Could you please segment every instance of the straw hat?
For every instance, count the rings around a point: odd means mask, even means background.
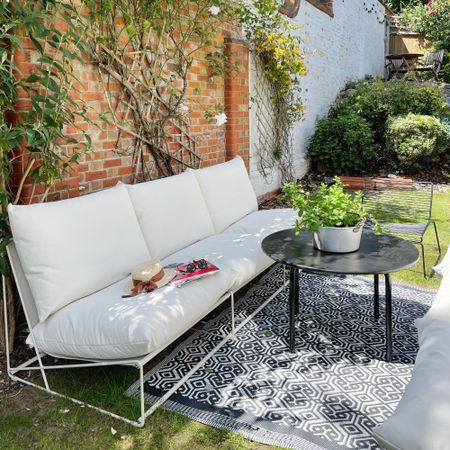
[[[132,297],[143,293],[147,293],[164,286],[170,282],[176,275],[176,271],[172,269],[165,269],[159,260],[148,262],[139,264],[132,269],[132,279],[125,285],[125,295],[122,297]]]

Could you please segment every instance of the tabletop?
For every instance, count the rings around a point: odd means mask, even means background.
[[[406,53],[402,54],[398,54],[386,55],[386,59],[417,59],[423,56],[425,56],[421,53]]]
[[[274,233],[266,237],[262,242],[262,249],[269,257],[278,262],[290,266],[323,272],[341,274],[358,274],[362,275],[375,274],[386,274],[405,269],[417,262],[419,258],[419,252],[413,244],[403,239],[390,235],[377,235],[369,230],[363,230],[360,249],[355,252],[342,254],[322,252],[314,248],[312,233],[296,235],[294,228]]]

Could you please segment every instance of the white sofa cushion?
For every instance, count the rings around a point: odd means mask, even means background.
[[[137,357],[161,350],[180,335],[204,317],[207,312],[212,309],[222,295],[227,291],[231,278],[231,274],[223,271],[179,288],[166,286],[153,292],[126,299],[122,298],[124,287],[130,277],[124,279],[98,292],[72,303],[49,317],[46,321],[35,326],[33,331],[37,346],[46,353],[56,356],[83,359],[123,359]],[[26,342],[31,343],[30,336]]]
[[[450,247],[449,247],[446,253],[446,254],[441,262],[432,269],[436,272],[436,273],[442,277],[444,277],[445,273],[450,275]]]
[[[127,186],[135,211],[149,250],[153,257],[161,259],[189,245],[214,233],[214,228],[203,196],[194,174],[187,172],[179,175],[134,185]]]
[[[245,165],[242,158],[236,157],[233,160],[206,168],[193,171],[199,183],[215,228],[216,233],[220,233],[232,224],[252,212],[257,210],[258,206],[256,196],[248,176]]]
[[[9,205],[8,210],[14,240],[23,269],[35,301],[40,321],[44,321],[48,316],[71,302],[104,288],[128,275],[133,266],[150,258],[149,254],[126,188],[122,185],[107,190],[68,200],[24,206]]]
[[[261,245],[261,238],[248,235],[243,236],[235,234],[228,233],[213,236],[198,242],[172,255],[164,260],[164,263],[169,264],[187,261],[195,259],[204,258],[215,264],[221,269],[225,269],[233,275],[228,289],[237,290],[261,272],[274,263],[262,250]]]
[[[411,380],[396,410],[388,420],[374,430],[374,434],[377,440],[382,447],[389,450],[450,450],[450,353],[449,349],[450,337],[450,321],[436,320],[423,322],[419,321],[419,342],[420,348],[416,361]]]
[[[178,288],[167,286],[151,293],[125,299],[121,298],[123,290],[128,278],[67,306],[51,316],[43,323],[39,323],[33,330],[39,348],[51,355],[90,359],[115,359],[136,357],[161,350],[181,333],[190,328],[212,309],[222,295],[229,290],[240,287],[273,263],[261,250],[260,238],[251,236],[240,236],[229,233],[204,239],[178,252],[163,260],[164,264],[189,261],[193,259],[206,258],[219,266],[220,272]]]
[[[229,233],[238,234],[243,236],[248,235],[263,238],[275,232],[294,227],[298,214],[288,207],[283,209],[260,210],[252,213],[243,218],[226,229],[223,233]]]

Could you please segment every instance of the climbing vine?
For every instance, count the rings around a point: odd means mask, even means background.
[[[45,201],[51,188],[58,179],[62,179],[71,167],[90,146],[90,137],[77,124],[88,120],[87,111],[83,103],[77,99],[73,64],[81,61],[80,55],[83,50],[83,33],[76,24],[76,11],[71,4],[54,0],[43,0],[39,2],[24,0],[20,2],[0,1],[0,273],[9,275],[9,268],[4,252],[11,239],[7,218],[7,204],[19,202],[26,180],[31,180],[30,201],[34,196],[37,186],[44,186],[39,200]],[[31,74],[24,75],[15,59],[16,52],[21,50],[25,43],[33,47],[33,70]],[[7,277],[5,284],[9,315],[10,331],[10,342],[13,343],[15,316],[11,280]],[[3,308],[0,313],[0,349],[4,347]],[[22,176],[15,180],[13,174],[15,164],[23,165]],[[69,126],[78,132],[78,138],[74,139],[67,132]],[[26,108],[19,107],[19,100],[26,98]],[[62,23],[66,26],[55,26]]]
[[[245,33],[254,55],[257,60],[257,67],[260,67],[269,86],[269,97],[272,108],[270,115],[273,136],[264,137],[261,145],[264,154],[260,154],[260,169],[265,177],[273,172],[273,167],[279,167],[283,181],[290,181],[294,175],[292,164],[293,151],[292,147],[291,132],[293,125],[301,119],[304,111],[301,93],[301,78],[306,72],[303,55],[301,51],[301,40],[297,33],[298,27],[294,26],[285,15],[280,12],[280,2],[276,0],[259,0],[248,6],[244,6],[241,10],[241,19],[245,29]],[[256,97],[253,102],[263,102],[264,99]],[[268,141],[271,148],[267,149]]]
[[[109,2],[99,2],[95,0],[82,0],[88,11],[87,39],[94,62],[98,66],[104,85],[105,96],[108,100],[109,110],[104,116],[105,120],[112,121],[119,130],[118,149],[123,153],[131,155],[135,174],[135,181],[150,178],[155,172],[159,176],[171,175],[190,167],[199,167],[200,157],[196,151],[196,139],[190,131],[190,107],[188,103],[188,85],[190,70],[198,54],[203,51],[210,60],[210,76],[220,74],[224,63],[223,53],[215,39],[222,20],[236,11],[224,0],[117,0]],[[120,140],[131,136],[134,140],[133,146],[121,147]],[[109,88],[113,82],[120,86],[119,94]]]
[[[253,52],[260,58],[264,72],[272,87],[270,97],[276,112],[276,128],[281,136],[288,135],[293,124],[301,118],[303,110],[299,77],[305,73],[299,39],[292,33],[295,29],[279,10],[280,2],[276,0],[256,0],[250,5],[246,1],[200,0],[117,0],[113,2],[98,2],[94,0],[82,0],[89,14],[83,20],[87,24],[86,35],[92,56],[99,69],[104,85],[105,96],[108,100],[109,110],[104,116],[105,120],[112,121],[119,130],[118,151],[132,156],[135,181],[161,175],[165,176],[180,172],[187,167],[198,167],[201,158],[196,151],[196,138],[190,131],[190,103],[194,101],[188,90],[190,71],[197,55],[203,52],[208,63],[210,77],[223,76],[229,64],[228,57],[217,37],[222,22],[242,24]],[[216,104],[203,111],[206,118],[216,119],[218,126],[227,122],[222,105]],[[280,137],[272,150],[273,157],[279,164],[286,163],[283,153],[290,153],[285,140]],[[109,87],[116,82],[120,87],[119,93]],[[129,146],[130,135],[134,142]]]

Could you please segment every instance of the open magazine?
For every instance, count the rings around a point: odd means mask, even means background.
[[[216,266],[210,262],[204,259],[194,260],[190,262],[186,263],[178,263],[170,264],[164,268],[173,269],[178,273],[176,275],[169,284],[180,287],[195,280],[197,280],[215,273],[221,270]]]

